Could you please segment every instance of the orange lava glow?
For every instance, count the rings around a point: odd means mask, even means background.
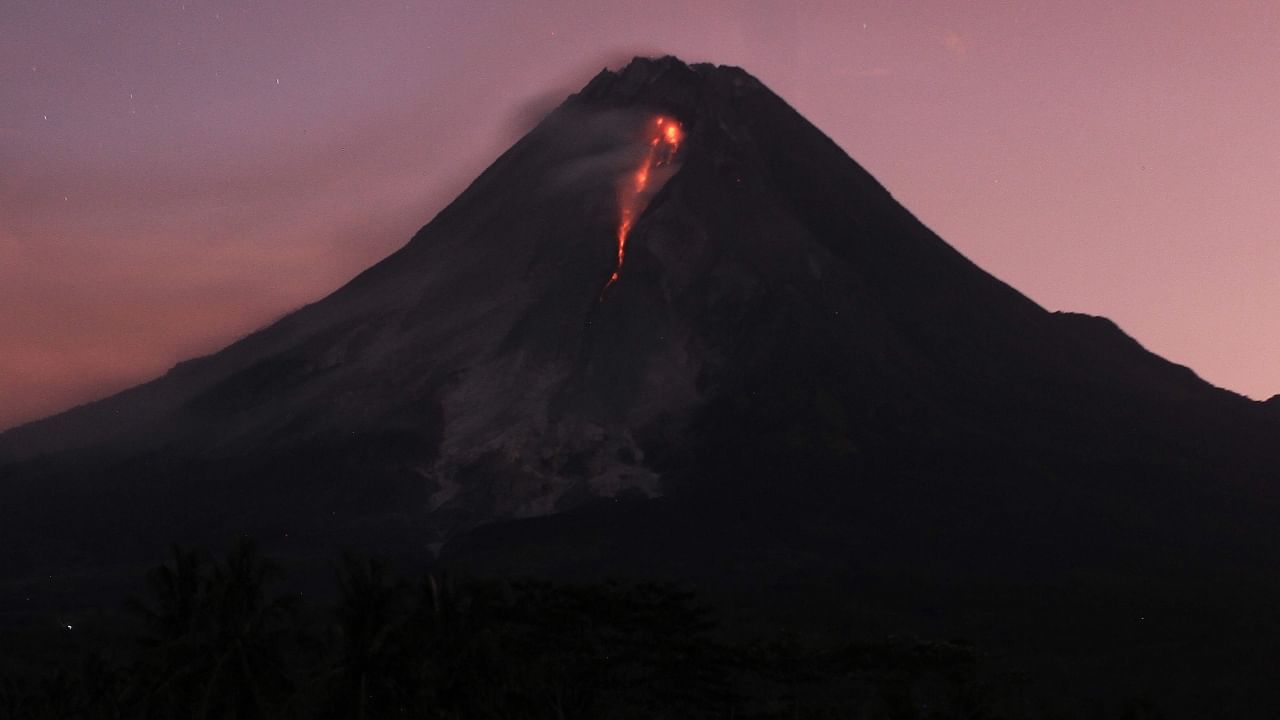
[[[614,270],[605,286],[605,291],[617,280],[625,258],[626,242],[635,219],[643,210],[647,199],[646,195],[652,170],[670,164],[673,160],[683,137],[682,127],[677,120],[660,116],[655,118],[649,129],[648,149],[639,166],[622,180],[618,189],[618,200],[620,216],[617,234],[617,262]]]

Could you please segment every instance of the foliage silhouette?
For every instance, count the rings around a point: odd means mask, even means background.
[[[747,643],[725,641],[708,610],[674,587],[656,584],[565,585],[542,582],[486,582],[429,574],[408,583],[379,561],[347,556],[336,567],[337,590],[333,607],[304,609],[299,595],[273,592],[280,570],[242,538],[217,562],[201,551],[172,547],[168,561],[147,574],[147,594],[126,604],[135,628],[127,647],[108,646],[46,674],[34,672],[0,678],[0,717],[27,720],[51,718],[170,719],[320,718],[462,720],[630,720],[634,718],[860,718],[884,720],[1005,719],[1078,716],[1074,711],[1026,713],[1008,689],[983,681],[977,650],[968,644],[897,638],[875,643],[806,644],[784,637]],[[1144,699],[1090,717],[1162,717],[1154,704]]]
[[[202,552],[173,547],[170,564],[158,567],[148,575],[149,599],[133,599],[127,605],[145,624],[126,699],[138,706],[141,718],[193,717],[202,720],[221,717],[268,718],[290,696],[291,684],[284,657],[296,627],[293,621],[299,605],[297,595],[268,596],[268,587],[280,574],[276,565],[260,556],[253,542],[242,538],[235,542],[221,563],[210,563]]]

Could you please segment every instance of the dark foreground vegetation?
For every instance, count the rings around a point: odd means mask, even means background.
[[[148,573],[146,595],[129,599],[123,614],[98,618],[92,628],[61,627],[57,636],[37,633],[7,649],[0,688],[0,718],[33,718],[768,718],[978,718],[1075,717],[1077,712],[1056,711],[1028,700],[1012,678],[984,679],[977,650],[963,643],[892,639],[874,643],[830,642],[820,648],[778,636],[768,640],[729,640],[692,597],[668,586],[605,584],[587,586],[459,581],[431,573],[412,581],[398,578],[378,561],[348,557],[338,565],[336,601],[324,608],[308,605],[300,593],[275,593],[280,571],[247,541],[240,541],[218,562],[203,552],[174,547],[167,562]],[[1094,706],[1087,718],[1160,718],[1148,702],[1127,702],[1114,707]]]

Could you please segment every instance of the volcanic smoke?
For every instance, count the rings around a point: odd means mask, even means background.
[[[649,126],[648,148],[638,168],[624,177],[618,188],[618,200],[620,216],[617,234],[617,264],[602,293],[617,280],[624,261],[627,238],[636,217],[644,210],[649,198],[647,193],[651,172],[672,162],[683,136],[681,124],[674,119],[658,116]]]

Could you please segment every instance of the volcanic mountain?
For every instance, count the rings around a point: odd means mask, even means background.
[[[433,553],[494,572],[658,576],[739,589],[768,576],[777,596],[821,597],[840,613],[857,585],[871,615],[990,629],[1009,607],[1033,608],[1037,623],[1067,601],[1095,608],[1098,633],[1127,632],[1140,611],[1165,629],[1206,607],[1253,603],[1258,588],[1274,588],[1280,417],[1272,407],[1211,386],[1187,369],[1150,354],[1107,319],[1045,310],[967,260],[918,221],[837,145],[744,70],[664,59],[637,59],[619,72],[603,71],[507,151],[405,246],[334,293],[212,355],[182,363],[153,382],[0,435],[0,553],[6,578],[40,576],[154,560],[164,542],[253,534],[286,555],[309,556],[352,545],[388,552]]]

